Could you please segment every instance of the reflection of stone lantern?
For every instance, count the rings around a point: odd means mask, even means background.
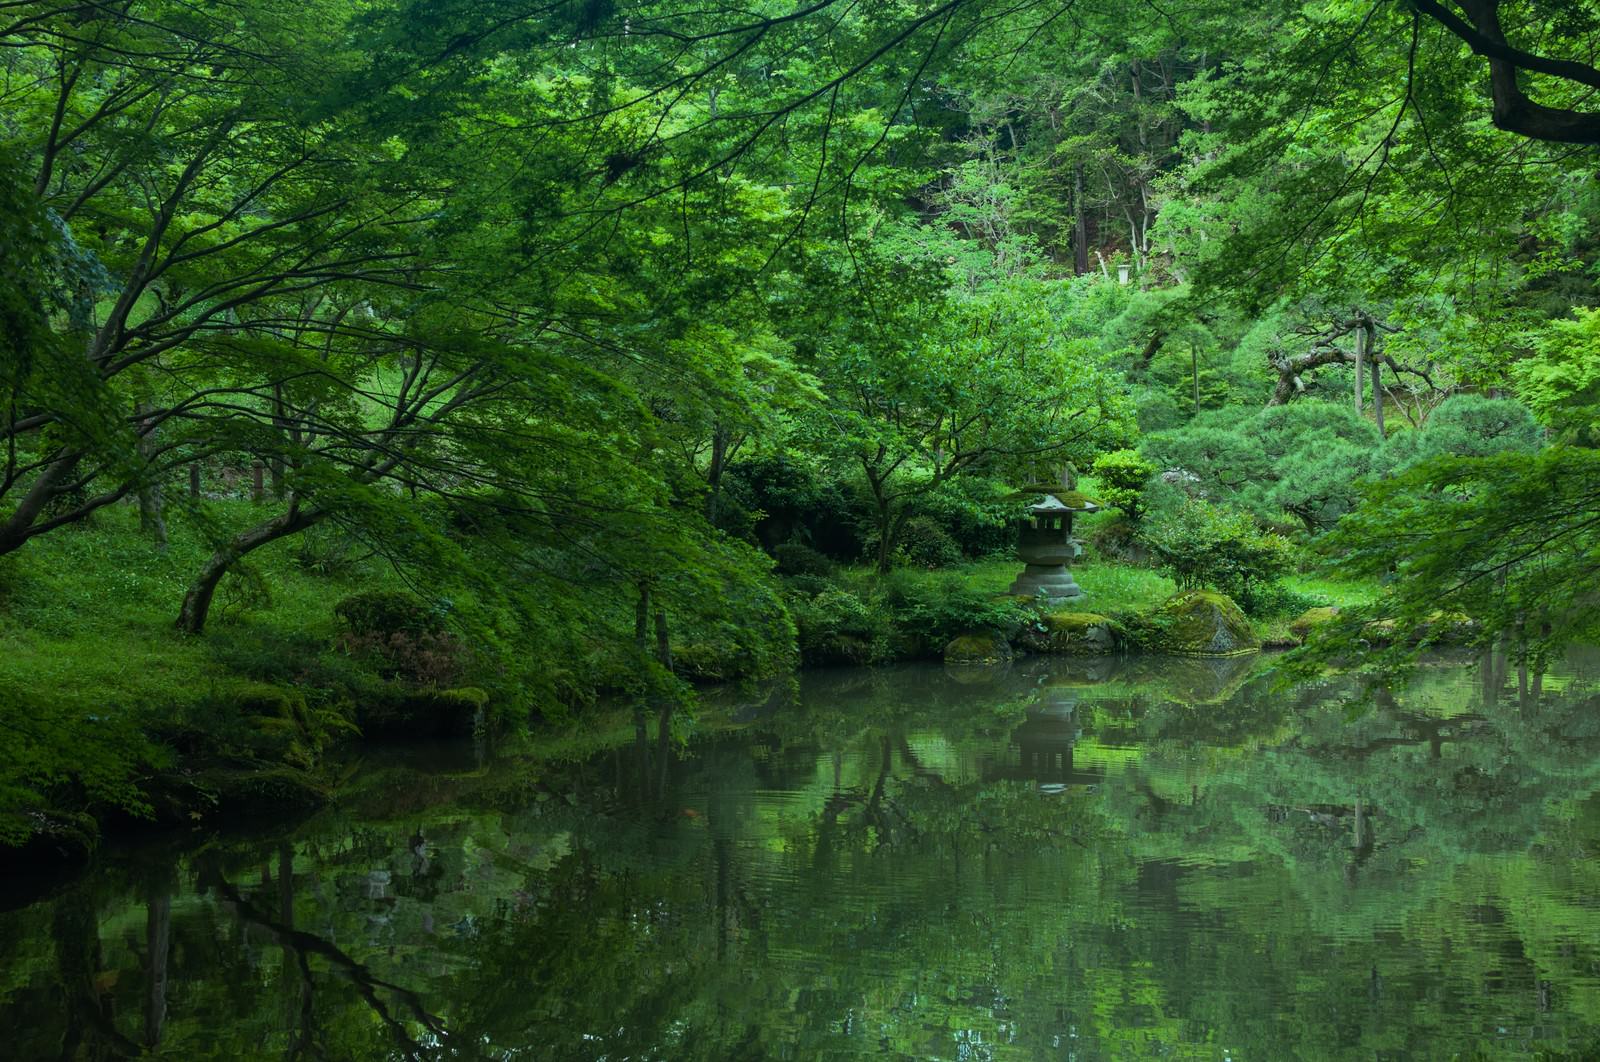
[[[1046,685],[1036,706],[1029,710],[1024,721],[1011,735],[1011,743],[1019,749],[1021,776],[1045,782],[1066,782],[1083,780],[1074,776],[1073,750],[1080,733],[1075,711],[1078,698],[1077,691],[1071,687]]]
[[[1026,567],[1009,588],[1012,595],[1034,596],[1042,594],[1052,603],[1080,597],[1083,593],[1066,567],[1081,551],[1081,546],[1071,537],[1073,513],[1096,511],[1100,506],[1076,493],[1069,495],[1070,504],[1048,493],[1040,503],[1029,507],[1029,516],[1019,528],[1018,555]]]

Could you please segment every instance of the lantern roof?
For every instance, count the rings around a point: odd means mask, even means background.
[[[1029,511],[1035,514],[1042,515],[1082,512],[1095,512],[1101,507],[1081,492],[1067,491],[1064,498],[1052,493],[1046,493],[1041,501],[1029,507]]]

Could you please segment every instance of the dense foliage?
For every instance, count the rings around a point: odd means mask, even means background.
[[[194,674],[261,682],[218,646],[221,626],[259,643],[292,627],[304,652],[269,681],[350,722],[375,694],[434,713],[487,698],[517,724],[586,711],[602,693],[622,693],[670,739],[673,711],[693,705],[692,681],[769,677],[805,658],[868,661],[931,651],[962,628],[1006,629],[1013,607],[958,577],[909,584],[894,569],[945,569],[1004,551],[1021,502],[1045,487],[1099,491],[1107,555],[1239,596],[1256,613],[1288,606],[1274,580],[1319,556],[1384,590],[1328,628],[1318,659],[1349,658],[1377,622],[1414,626],[1445,610],[1535,660],[1594,633],[1594,447],[1600,443],[1600,190],[1594,181],[1596,19],[1580,8],[1503,2],[1129,5],[916,0],[882,9],[826,0],[784,11],[674,3],[262,0],[221,8],[148,0],[103,7],[17,0],[0,5],[0,590],[11,659],[70,661],[103,676],[104,638],[177,666],[120,702],[93,686],[45,692],[20,663],[0,669],[2,838],[28,837],[45,807],[148,809],[140,785],[206,745],[202,725],[176,736],[156,723],[198,705]],[[276,745],[230,743],[229,762],[273,763]],[[49,601],[67,585],[80,607],[65,617]]]

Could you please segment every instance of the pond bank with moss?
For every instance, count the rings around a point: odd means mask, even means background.
[[[294,549],[262,549],[244,576],[224,583],[204,637],[183,636],[172,625],[187,578],[207,551],[197,534],[175,526],[169,548],[157,554],[138,532],[132,513],[114,509],[95,525],[50,536],[0,566],[0,709],[12,738],[0,752],[0,856],[10,864],[81,865],[103,832],[190,827],[320,803],[337,789],[341,750],[375,741],[432,740],[494,730],[548,735],[551,722],[590,720],[601,697],[625,694],[638,674],[623,665],[633,654],[631,602],[607,599],[591,616],[605,635],[583,661],[550,659],[539,645],[494,645],[492,632],[464,631],[454,621],[466,604],[413,597],[389,566],[338,541],[309,537]],[[1101,617],[1077,632],[1028,632],[1029,609],[998,597],[1019,569],[1013,560],[961,564],[939,571],[904,569],[885,576],[852,567],[776,579],[799,633],[787,656],[757,647],[732,614],[721,626],[673,629],[673,652],[679,677],[700,685],[786,673],[773,662],[791,658],[806,666],[938,659],[956,636],[978,635],[975,659],[1046,650],[1050,641],[1076,652],[1126,648],[1137,617],[1173,596],[1171,581],[1147,568],[1098,562],[1074,568],[1087,596],[1073,605]],[[1352,588],[1304,584],[1304,592],[1337,605],[1348,599]],[[218,519],[249,520],[249,505],[218,508]],[[1251,619],[1256,629],[1290,621]]]

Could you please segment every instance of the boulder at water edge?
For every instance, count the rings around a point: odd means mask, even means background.
[[[1115,621],[1103,615],[1085,612],[1062,611],[1043,613],[1017,636],[1019,644],[1030,652],[1087,655],[1100,655],[1115,652],[1121,644],[1121,629]]]
[[[1312,630],[1325,624],[1337,617],[1339,610],[1334,607],[1315,607],[1307,610],[1290,623],[1289,631],[1299,642],[1303,643]]]
[[[972,631],[957,636],[944,649],[944,659],[946,663],[964,665],[991,665],[1011,660],[1012,655],[1011,648],[1005,639],[998,634],[990,631]]]
[[[1214,591],[1198,590],[1178,594],[1146,616],[1143,642],[1145,647],[1156,651],[1183,655],[1224,656],[1259,651],[1261,644],[1248,619],[1228,596]]]

